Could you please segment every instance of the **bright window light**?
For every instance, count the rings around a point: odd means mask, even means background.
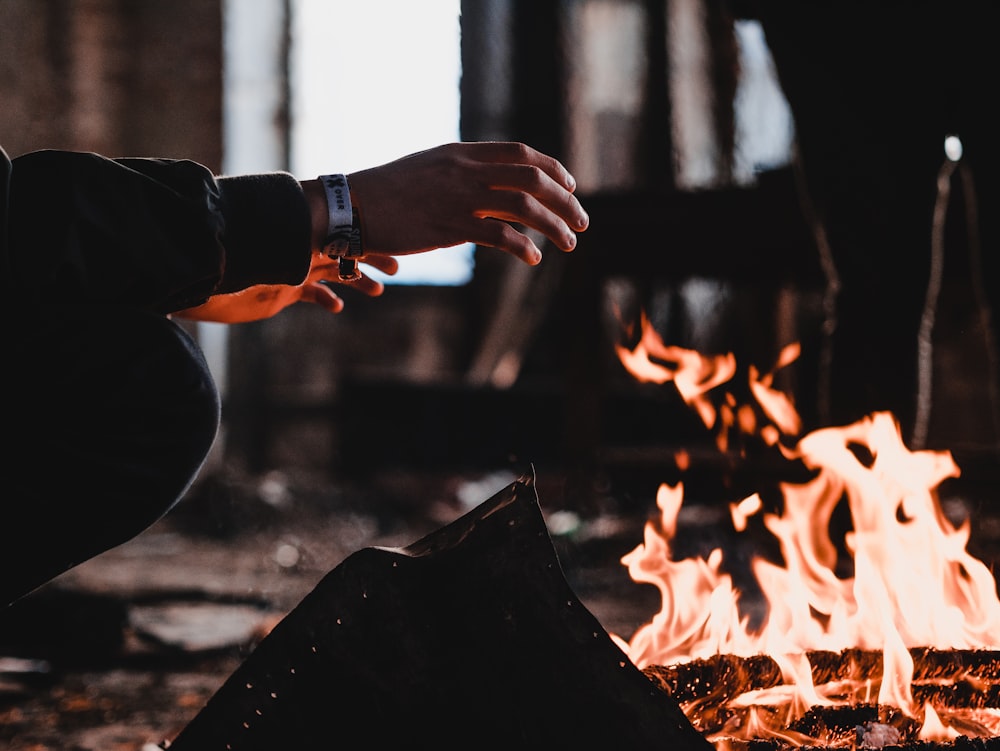
[[[737,180],[742,183],[753,183],[757,173],[786,165],[791,161],[795,134],[791,110],[778,81],[777,72],[760,23],[756,21],[738,21],[734,26],[739,49],[741,75],[735,101],[735,112],[737,135],[735,172]]]
[[[376,165],[440,144],[459,140],[459,87],[461,74],[459,0],[411,1],[407,0],[293,0],[291,55],[291,171],[301,178],[333,172],[347,173]],[[386,277],[368,267],[365,272],[388,283],[462,285],[472,277],[472,245],[466,245],[400,258],[400,272],[394,277]]]

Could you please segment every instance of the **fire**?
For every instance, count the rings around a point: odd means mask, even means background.
[[[801,420],[788,397],[773,387],[773,373],[762,374],[751,365],[747,384],[756,402],[757,409],[748,404],[743,404],[730,392],[725,392],[720,403],[716,404],[711,397],[718,386],[732,382],[737,370],[736,358],[732,353],[708,356],[681,347],[665,345],[647,318],[643,315],[641,339],[633,350],[616,344],[618,357],[627,370],[639,381],[661,384],[673,382],[684,401],[696,411],[707,428],[715,430],[717,447],[724,452],[729,448],[730,431],[736,427],[743,434],[758,434],[770,444],[776,443],[780,433],[795,434],[801,430]],[[776,365],[777,370],[798,358],[800,347],[796,342],[784,348]],[[757,410],[768,423],[761,425]]]
[[[755,518],[780,546],[780,564],[757,555],[750,566],[768,607],[765,622],[752,627],[740,609],[740,593],[725,570],[723,550],[717,548],[704,558],[673,559],[672,549],[683,499],[683,484],[661,486],[657,495],[658,523],[646,523],[643,542],[621,559],[634,580],[660,589],[662,609],[628,641],[615,637],[636,666],[669,665],[721,655],[767,655],[778,664],[784,684],[726,698],[728,708],[748,708],[740,728],[727,727],[710,737],[722,749],[731,738],[779,737],[797,746],[809,740],[786,729],[789,721],[818,706],[846,707],[875,700],[922,724],[920,739],[949,740],[958,734],[942,720],[943,710],[914,701],[912,648],[983,649],[1000,646],[1000,606],[996,582],[986,566],[966,551],[970,530],[969,520],[953,526],[939,506],[938,486],[960,472],[949,452],[907,450],[891,413],[876,413],[850,426],[820,429],[786,445],[802,429],[791,400],[773,388],[772,376],[749,369],[749,391],[757,404],[740,406],[731,393],[716,393],[737,373],[732,356],[703,357],[691,351],[665,346],[646,321],[641,342],[633,351],[618,348],[621,361],[638,379],[674,383],[687,403],[696,409],[707,427],[716,429],[717,446],[726,448],[730,430],[753,431],[787,458],[812,470],[804,484],[781,483],[782,508],[768,510],[758,494],[730,506],[733,529],[742,533]],[[814,686],[808,653],[872,650],[882,654],[882,672]],[[841,540],[831,538],[831,516],[842,501],[849,507],[852,527]],[[697,727],[705,709],[704,701],[681,705]],[[971,724],[995,733],[997,719],[984,716]],[[781,355],[778,368],[794,360],[799,352],[793,345]],[[853,576],[838,567],[846,554],[853,562]]]

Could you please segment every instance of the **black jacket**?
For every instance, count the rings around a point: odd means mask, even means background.
[[[199,304],[213,294],[240,290],[257,283],[299,284],[309,269],[311,232],[309,208],[296,178],[283,172],[234,177],[216,177],[205,167],[192,161],[142,158],[111,159],[90,153],[48,150],[29,153],[10,160],[0,147],[0,238],[4,292],[8,301],[55,302],[74,304],[107,303],[130,305],[165,314]]]

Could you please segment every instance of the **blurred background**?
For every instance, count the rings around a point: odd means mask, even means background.
[[[79,567],[55,583],[55,610],[34,596],[15,635],[0,632],[0,653],[47,657],[55,666],[100,661],[103,672],[48,677],[36,693],[0,664],[3,736],[15,748],[44,748],[44,728],[68,747],[70,714],[79,717],[83,747],[141,748],[121,738],[166,738],[184,725],[259,636],[348,554],[366,545],[411,543],[534,467],[543,509],[572,586],[608,629],[626,636],[656,608],[647,588],[628,598],[619,558],[639,541],[659,483],[683,479],[699,531],[690,545],[714,545],[725,506],[787,471],[752,433],[769,422],[760,409],[744,411],[750,372],[769,373],[801,417],[801,432],[890,410],[909,448],[950,449],[962,470],[964,514],[977,514],[976,535],[1000,540],[994,489],[1000,485],[1000,254],[996,96],[998,4],[971,0],[847,3],[726,0],[0,0],[0,142],[12,157],[41,147],[194,159],[223,174],[287,169],[302,179],[371,166],[450,140],[518,139],[561,159],[575,175],[592,223],[572,255],[550,249],[533,268],[488,248],[458,247],[410,260],[380,299],[343,292],[347,309],[335,316],[301,305],[263,322],[226,327],[186,324],[204,349],[223,394],[223,431],[200,478],[173,514],[137,540]],[[673,352],[735,356],[737,375],[708,394],[717,422],[704,424],[674,379],[643,381],[620,358],[639,344],[644,320]],[[251,608],[249,633],[227,631],[235,604]],[[656,365],[676,376],[684,358],[660,358]]]
[[[11,156],[40,147],[191,158],[226,173],[284,169],[304,178],[383,162],[451,139],[517,139],[556,155],[574,171],[593,224],[574,254],[549,253],[541,267],[529,269],[489,249],[455,248],[419,260],[378,300],[345,295],[348,309],[336,318],[302,306],[259,324],[195,329],[224,391],[224,430],[206,475],[259,474],[278,468],[323,476],[375,478],[385,467],[503,469],[525,461],[590,476],[641,462],[637,448],[692,440],[669,397],[640,384],[621,367],[613,347],[633,335],[640,312],[649,315],[665,341],[705,353],[734,351],[739,362],[770,370],[784,345],[800,341],[803,355],[780,375],[807,427],[848,422],[875,409],[892,410],[913,442],[963,451],[975,465],[994,463],[998,442],[996,311],[996,150],[990,100],[995,66],[989,47],[996,10],[975,2],[800,8],[795,4],[705,0],[507,0],[347,3],[316,0],[7,0],[2,4],[0,133]],[[949,162],[943,144],[950,134],[965,148],[960,162]]]

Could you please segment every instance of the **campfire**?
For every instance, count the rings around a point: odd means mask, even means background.
[[[754,555],[750,568],[766,607],[764,616],[752,622],[720,548],[705,557],[675,560],[672,555],[684,493],[683,483],[661,485],[657,495],[658,519],[647,523],[643,542],[621,559],[634,580],[660,589],[662,609],[627,640],[611,635],[635,665],[678,703],[690,722],[720,750],[768,742],[774,746],[881,747],[912,743],[994,738],[1000,731],[1000,652],[1000,606],[995,579],[986,566],[967,552],[971,522],[951,523],[939,503],[938,486],[960,472],[948,451],[908,451],[892,414],[878,412],[852,425],[820,429],[800,437],[801,423],[790,399],[773,388],[773,375],[748,368],[743,392],[752,396],[744,404],[735,395],[736,362],[728,355],[709,357],[664,343],[646,320],[635,348],[618,347],[622,363],[637,380],[673,384],[726,451],[736,433],[756,439],[809,472],[805,482],[779,482],[778,495],[757,493],[729,505],[734,534],[768,535],[780,552],[779,556]],[[851,522],[840,536],[831,532],[835,510],[846,503]],[[799,351],[793,344],[781,354],[777,369],[795,360]]]
[[[773,451],[795,471],[728,507],[734,535],[769,541],[739,579],[723,545],[704,556],[674,557],[683,540],[683,483],[661,485],[657,494],[658,517],[647,522],[643,542],[622,558],[635,582],[659,588],[663,607],[628,639],[605,630],[565,581],[539,504],[532,470],[446,526],[405,547],[357,550],[330,572],[262,641],[170,745],[173,750],[268,751],[275,748],[325,748],[347,732],[389,746],[430,738],[436,747],[597,748],[666,748],[678,751],[786,751],[797,747],[990,751],[1000,745],[1000,613],[995,581],[985,565],[967,552],[971,522],[952,523],[939,502],[939,486],[960,473],[949,452],[907,450],[893,415],[878,412],[852,425],[820,429],[805,435],[791,400],[774,387],[774,372],[742,371],[731,356],[708,357],[664,344],[647,322],[636,348],[619,350],[622,361],[637,379],[674,384],[728,454]],[[795,360],[799,349],[791,345],[778,356],[775,371]],[[680,450],[678,469],[690,459]],[[753,598],[744,584],[754,579]]]

